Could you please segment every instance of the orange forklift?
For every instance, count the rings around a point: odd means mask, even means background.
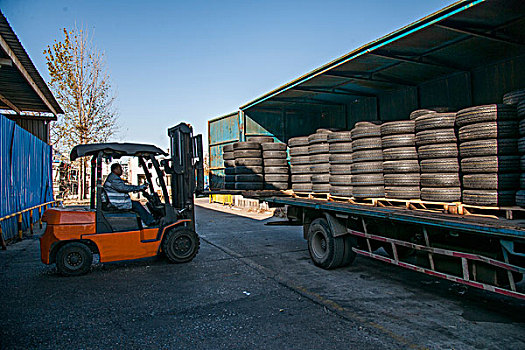
[[[101,262],[109,262],[131,260],[163,255],[172,263],[183,263],[191,261],[197,254],[199,247],[199,238],[195,230],[194,209],[194,194],[202,194],[204,186],[202,135],[193,136],[192,126],[182,123],[169,129],[167,134],[170,138],[170,155],[153,145],[126,143],[107,143],[78,145],[73,148],[70,158],[73,161],[81,157],[91,157],[91,180],[90,209],[47,209],[42,219],[47,223],[45,232],[40,239],[41,259],[46,265],[55,263],[60,274],[70,276],[80,275],[89,272],[93,259],[93,254],[98,254]],[[147,200],[146,206],[159,224],[158,227],[144,227],[138,214],[132,211],[117,209],[108,202],[102,182],[102,162],[125,156],[137,157],[149,185],[142,193]],[[157,185],[161,188],[164,201],[155,193],[152,183],[151,169],[155,170],[157,177]],[[168,179],[171,186],[171,201],[166,184]]]

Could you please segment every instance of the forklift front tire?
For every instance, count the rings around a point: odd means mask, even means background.
[[[65,276],[76,276],[84,274],[88,272],[92,264],[93,259],[93,255],[89,247],[82,243],[78,242],[71,242],[64,245],[58,250],[56,258],[56,265],[59,273]]]
[[[196,232],[186,227],[172,228],[167,232],[162,244],[162,250],[170,262],[175,263],[185,263],[191,261],[196,255],[198,253],[200,242],[199,238]]]

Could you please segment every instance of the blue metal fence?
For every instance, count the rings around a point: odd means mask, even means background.
[[[20,127],[14,122],[0,114],[0,218],[19,211],[53,200],[52,177],[52,148],[47,144]],[[1,221],[1,226],[4,239],[14,238],[18,230],[16,217]],[[30,213],[30,212],[23,213],[23,229],[29,227]],[[34,221],[38,219],[38,215],[32,215]]]

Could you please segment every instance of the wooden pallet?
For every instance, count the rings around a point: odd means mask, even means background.
[[[504,218],[510,220],[525,219],[525,209],[521,207],[517,206],[505,207],[499,207],[477,206],[458,203],[457,210],[454,214],[473,216],[479,216],[497,218]]]
[[[330,196],[330,194],[328,193],[322,193],[304,192],[293,192],[293,197],[302,198],[314,199],[319,200],[329,200]]]

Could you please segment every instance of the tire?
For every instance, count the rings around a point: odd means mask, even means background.
[[[357,125],[360,123],[356,123],[356,126],[351,131],[351,137],[353,141],[358,140],[356,139],[366,138],[381,137],[380,125],[370,124],[365,126],[361,126],[361,123],[358,127]]]
[[[312,192],[317,193],[329,193],[330,191],[330,184],[328,183],[312,183]]]
[[[334,143],[336,142],[332,143],[329,143],[329,151],[331,154],[336,153],[351,153],[352,151],[352,143],[350,142],[340,142]]]
[[[288,183],[289,179],[289,175],[287,174],[265,174],[264,177],[265,182],[270,182],[268,183],[277,182],[284,182]]]
[[[383,198],[385,194],[384,186],[353,186],[352,192],[354,197],[359,198]]]
[[[354,261],[357,255],[358,254],[354,252],[352,248],[357,246],[357,242],[356,238],[350,235],[348,235],[341,237],[344,241],[344,253],[342,261],[339,267],[343,267],[350,266]]]
[[[525,207],[525,190],[521,190],[517,192],[516,193],[516,205],[523,207]]]
[[[235,166],[262,166],[263,164],[263,159],[261,158],[236,158],[235,161]]]
[[[308,136],[308,141],[309,145],[320,143],[327,143],[328,137],[328,133],[315,133]]]
[[[268,142],[264,143],[261,143],[261,145],[263,152],[268,151],[286,151],[287,149],[287,145],[283,143],[277,142]]]
[[[264,143],[270,143],[274,142],[274,138],[270,136],[251,136],[247,138],[248,141],[261,144]]]
[[[525,137],[523,137],[518,140],[518,152],[521,154],[525,154]]]
[[[425,201],[442,202],[459,202],[461,199],[461,187],[448,187],[440,188],[432,187],[434,188],[429,188],[421,187],[421,194],[420,198]]]
[[[383,151],[381,150],[365,150],[367,151],[363,151],[353,152],[351,155],[351,159],[352,159],[354,163],[361,162],[383,161]],[[330,161],[332,164],[332,154],[330,157]]]
[[[348,197],[352,197],[352,187],[350,186],[337,186],[331,185],[330,190],[330,194],[333,196]]]
[[[385,149],[397,147],[406,147],[415,146],[415,135],[413,134],[396,134],[398,135],[393,135],[383,136],[381,140],[383,150],[384,149]]]
[[[236,162],[234,161],[236,160],[224,160],[224,166],[227,167],[235,167]]]
[[[287,152],[285,151],[264,151],[262,152],[264,160],[265,159],[286,159],[287,157]]]
[[[460,128],[467,125],[489,122],[504,121],[512,121],[517,119],[517,115],[515,107],[503,104],[492,104],[490,105],[486,105],[470,107],[457,112],[456,121],[456,125]]]
[[[311,172],[310,165],[296,165],[290,167],[291,174],[311,174]]]
[[[227,182],[232,183],[236,181],[235,179],[235,175],[226,175],[224,176],[224,180],[225,184]]]
[[[515,204],[515,190],[506,191],[504,190],[500,191],[496,190],[482,190],[478,189],[472,190],[465,189],[467,190],[463,190],[463,203],[471,205],[484,206],[511,206]]]
[[[224,169],[225,175],[235,175],[236,173],[236,168],[234,167],[227,167]]]
[[[294,183],[310,183],[311,181],[311,175],[309,174],[303,174],[299,175],[291,175],[291,182]]]
[[[235,160],[233,151],[229,152],[224,152],[223,155],[223,159],[226,160]]]
[[[265,167],[288,167],[288,160],[286,159],[263,159],[263,163]]]
[[[265,175],[268,174],[289,174],[289,168],[287,167],[264,167],[264,171]]]
[[[415,173],[420,173],[420,168],[418,160],[399,160],[397,161],[387,161],[383,162],[383,173],[386,174]]]
[[[421,131],[416,133],[416,144],[419,146],[429,145],[430,144],[457,143],[455,132],[453,128],[448,129],[441,129],[427,130]]]
[[[240,150],[261,150],[261,146],[260,143],[254,142],[235,142],[233,145],[234,152]]]
[[[328,174],[330,170],[330,164],[328,163],[322,163],[320,164],[314,164],[310,166],[311,173],[314,174]]]
[[[457,158],[439,158],[437,159],[433,159],[421,160],[420,165],[421,173],[458,173],[460,170],[459,162]]]
[[[351,177],[352,179],[352,175],[330,175],[329,180],[330,185],[332,186],[336,186],[351,187],[352,182]]]
[[[420,199],[420,190],[419,186],[385,186],[385,198],[400,199]]]
[[[234,152],[234,156],[236,160],[240,158],[261,158],[262,156],[262,151],[258,150],[237,150],[235,151]]]
[[[519,120],[520,118],[520,135],[525,135],[525,126],[523,119],[525,116],[525,99],[524,99],[520,101],[517,106],[517,114]],[[523,128],[522,126],[523,123]]]
[[[464,142],[460,144],[459,148],[460,154],[462,158],[475,157],[481,156],[502,155],[513,155],[517,154],[518,150],[518,144],[517,139],[514,138],[510,139],[489,139],[470,141]]]
[[[380,162],[363,162],[353,163],[351,166],[351,173],[354,174],[367,174],[378,173],[382,174],[383,172],[383,162],[378,161]]]
[[[310,164],[327,164],[327,160],[329,163],[329,154],[325,153],[321,154],[318,154],[310,155]]]
[[[503,121],[501,122],[491,122],[472,124],[461,127],[458,132],[458,137],[461,142],[468,141],[492,138],[516,138],[519,136],[518,121]]]
[[[375,186],[384,185],[384,179],[383,174],[361,174],[355,175],[356,174],[352,175],[352,180],[351,184],[353,187],[360,186]]]
[[[525,89],[519,89],[521,90],[517,90],[506,93],[503,97],[503,102],[504,104],[513,105],[518,104],[521,100],[525,100]]]
[[[432,113],[423,115],[415,119],[415,129],[417,132],[426,130],[435,129],[452,129],[455,127],[456,117],[456,113]]]
[[[264,168],[261,166],[240,166],[236,167],[236,173],[237,175],[244,174],[263,174]]]
[[[263,182],[261,181],[257,181],[259,182],[236,182],[235,185],[235,189],[238,190],[262,190],[263,188]]]
[[[309,145],[307,136],[301,136],[303,137],[298,137],[290,138],[288,141],[288,146],[291,148],[303,146],[307,146]]]
[[[384,123],[380,127],[381,135],[383,136],[401,134],[415,134],[415,122],[412,120],[403,120],[401,121],[393,121]]]
[[[292,147],[289,152],[291,157],[298,156],[308,155],[309,153],[308,148],[310,147],[308,146],[302,146],[298,147]]]
[[[523,172],[525,169],[525,155],[523,156],[521,156],[520,159],[520,168]]]
[[[336,132],[330,133],[328,136],[328,140],[326,140],[330,143],[349,143],[352,141],[351,136],[351,131],[338,131],[340,132]]]
[[[459,153],[458,154],[458,150],[457,143],[448,143],[444,144],[434,144],[418,147],[418,153],[419,159],[447,158],[457,158]]]
[[[262,174],[242,174],[238,175],[239,174],[235,175],[235,181],[238,182],[262,182],[264,178],[264,175]]]
[[[461,185],[459,175],[458,173],[422,173],[421,176],[421,187],[427,188],[434,187],[460,187]]]
[[[288,182],[266,182],[264,185],[264,189],[267,190],[288,190],[289,188],[290,187]]]
[[[319,218],[312,221],[308,228],[307,238],[308,242],[308,248],[311,259],[315,265],[325,269],[332,269],[341,265],[345,254],[345,242],[343,237],[333,237],[329,224],[324,218]]]
[[[464,189],[503,190],[515,190],[520,184],[520,173],[515,173],[501,174],[493,173],[491,174],[471,174],[463,176],[463,185]]]
[[[330,175],[351,175],[351,164],[330,164]]]
[[[484,157],[477,157],[467,158],[461,159],[461,168],[462,172],[466,174],[477,173],[513,173],[519,171],[520,157],[518,156],[488,156]]]
[[[317,130],[316,128],[316,133],[323,133],[330,134],[334,132],[336,132],[340,129],[332,128],[318,128]]]
[[[419,192],[420,178],[420,173],[407,173],[405,174],[384,174],[384,180],[385,188],[388,187],[400,186],[405,187],[417,187]]]
[[[296,192],[306,192],[308,193],[312,191],[312,183],[292,183],[292,190]]]
[[[384,149],[383,152],[383,158],[385,161],[406,160],[418,160],[418,154],[415,146],[411,147],[400,147]]]
[[[93,259],[93,254],[90,248],[86,244],[79,242],[71,242],[63,245],[58,251],[56,257],[56,265],[59,273],[64,276],[77,276],[85,274],[90,271]]]
[[[314,184],[319,183],[329,183],[330,179],[330,175],[328,174],[312,174],[311,178],[311,182]]]
[[[309,165],[310,163],[310,156],[293,156],[295,157],[291,157],[290,162],[293,165]]]
[[[414,120],[421,116],[431,114],[437,113],[436,111],[429,109],[419,109],[411,112],[409,116],[410,120]]]
[[[233,152],[234,151],[233,144],[228,144],[223,146],[223,152],[225,153],[229,152]]]
[[[199,237],[196,232],[186,227],[177,227],[171,229],[166,233],[162,242],[162,251],[171,263],[185,263],[191,261],[197,254],[199,249],[200,243]]]
[[[377,120],[373,121],[359,121],[354,124],[354,128],[371,127],[376,127],[380,126],[382,122]]]
[[[330,154],[329,156],[329,160],[330,164],[338,165],[343,164],[352,164],[353,160],[353,154],[351,153],[347,153],[345,154]]]
[[[381,138],[379,137],[371,137],[367,138],[363,138],[352,141],[352,151],[355,152],[372,149],[382,149],[382,145]]]
[[[329,144],[327,143],[316,143],[318,144],[313,144],[308,147],[308,151],[310,155],[325,153],[329,153]]]
[[[525,189],[525,174],[523,171],[520,176],[519,184],[519,188],[521,189]]]

